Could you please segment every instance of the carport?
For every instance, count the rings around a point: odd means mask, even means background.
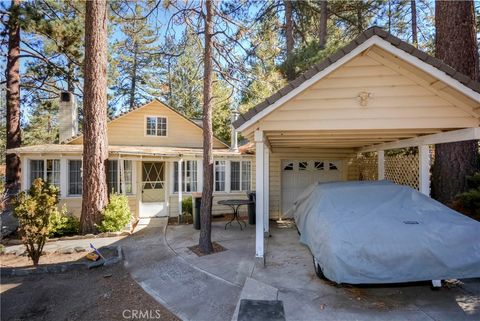
[[[386,178],[385,150],[413,147],[419,148],[415,162],[418,175],[416,187],[423,193],[429,195],[430,177],[430,146],[435,144],[480,139],[480,84],[457,72],[447,65],[378,28],[374,27],[367,30],[349,44],[325,60],[319,63],[267,99],[244,114],[234,124],[236,130],[255,143],[256,161],[256,257],[264,260],[264,235],[269,232],[269,220],[281,217],[288,209],[289,201],[285,197],[294,195],[313,177],[317,180],[356,180],[361,178],[358,167],[358,155],[362,153],[374,153],[376,161],[376,179]],[[293,171],[292,175],[283,172]]]

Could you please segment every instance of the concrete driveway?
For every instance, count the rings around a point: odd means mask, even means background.
[[[273,224],[267,243],[266,267],[254,260],[254,226],[248,226],[242,231],[235,225],[224,230],[224,222],[214,222],[212,229],[212,239],[225,247],[226,251],[198,258],[187,247],[197,244],[199,232],[193,229],[192,225],[170,226],[161,231],[145,232],[127,240],[126,251],[127,268],[145,290],[183,319],[196,320],[236,320],[239,300],[243,298],[253,299],[282,300],[287,320],[480,320],[480,279],[449,282],[441,290],[431,291],[429,283],[418,283],[398,286],[337,286],[317,278],[314,272],[311,255],[308,249],[299,243],[296,229],[290,224]]]

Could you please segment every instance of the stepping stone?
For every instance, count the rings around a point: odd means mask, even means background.
[[[243,299],[240,301],[240,305],[238,317],[238,321],[285,321],[285,315],[283,306],[283,302],[278,300],[269,301],[265,300],[255,300]]]

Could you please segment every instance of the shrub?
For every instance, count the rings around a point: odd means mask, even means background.
[[[469,189],[465,192],[457,195],[456,199],[460,204],[460,206],[468,211],[468,214],[475,216],[480,216],[480,171],[472,176],[467,177],[467,184]]]
[[[190,216],[193,212],[193,210],[192,197],[182,198],[182,208],[183,214],[190,214]]]
[[[66,206],[64,206],[61,211],[57,211],[53,213],[50,217],[49,224],[49,237],[59,237],[78,234],[80,225],[79,221],[76,217],[67,214]]]
[[[121,231],[132,219],[132,215],[128,203],[128,199],[125,195],[115,194],[111,194],[109,202],[103,212],[101,224],[96,227],[102,232],[114,232]]]
[[[52,185],[46,184],[41,178],[37,178],[27,192],[20,192],[14,203],[15,215],[18,219],[19,223],[19,231],[23,242],[26,247],[28,255],[32,260],[34,265],[37,265],[47,238],[49,234],[49,227],[50,217],[54,214],[58,212],[58,197],[59,193],[58,188]]]

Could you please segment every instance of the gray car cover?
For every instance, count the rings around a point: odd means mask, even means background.
[[[409,282],[414,281],[480,277],[480,223],[461,214],[409,187],[394,184],[388,181],[379,181],[363,182],[339,182],[314,184],[305,190],[296,201],[292,210],[300,235],[300,241],[309,247],[326,277],[334,282],[356,284]]]

